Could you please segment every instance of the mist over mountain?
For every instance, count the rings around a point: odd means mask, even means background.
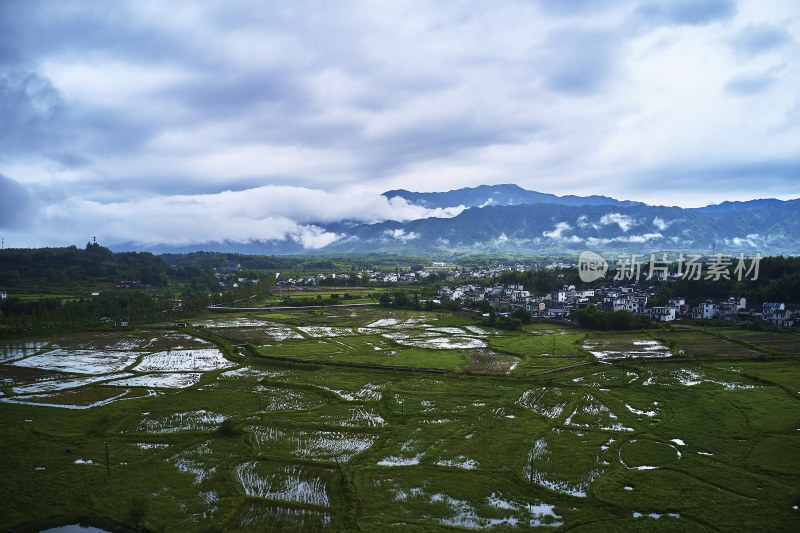
[[[355,253],[380,250],[405,253],[458,252],[508,252],[538,254],[557,254],[588,249],[625,251],[631,253],[646,253],[663,251],[708,253],[753,254],[797,254],[800,249],[800,200],[784,201],[775,200],[752,204],[716,206],[694,209],[644,205],[567,205],[551,203],[490,206],[470,208],[450,219],[432,218],[411,221],[403,224],[391,221],[354,228],[344,237],[327,247],[327,251]]]
[[[312,253],[318,255],[380,253],[443,255],[479,253],[512,253],[520,255],[574,255],[582,250],[611,251],[631,253],[676,252],[779,255],[800,254],[800,200],[761,199],[743,202],[729,202],[692,209],[653,205],[601,196],[561,196],[525,190],[515,185],[485,185],[445,192],[423,193],[395,190],[384,193],[388,200],[456,214],[450,217],[431,217],[403,221],[387,220],[375,223],[360,223],[355,219],[313,224],[317,231],[334,236],[324,246],[310,247],[299,240],[228,241],[199,243],[177,246],[151,246],[146,249],[158,253],[201,250],[273,255]],[[114,249],[132,249],[123,245]]]

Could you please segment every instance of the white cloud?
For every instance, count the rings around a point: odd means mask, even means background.
[[[736,246],[742,246],[746,245],[754,248],[758,248],[758,242],[756,241],[762,240],[759,234],[749,234],[743,238],[739,237],[735,237],[731,239],[724,239],[725,244],[732,244]]]
[[[636,224],[635,219],[629,216],[618,213],[610,213],[602,216],[600,220],[600,224],[604,225],[617,224],[623,231],[627,232],[630,228],[632,226]]]
[[[591,237],[586,240],[587,244],[591,246],[592,245],[607,244],[615,242],[628,243],[635,243],[640,244],[656,239],[663,238],[663,235],[659,233],[648,233],[641,235],[634,235],[609,238],[599,238]]]
[[[562,233],[569,230],[573,228],[566,222],[558,222],[556,225],[554,230],[549,232],[543,232],[542,235],[549,238],[554,239],[563,239]]]
[[[408,204],[404,199],[396,197],[389,200],[381,195],[365,193],[348,195],[338,195],[319,190],[284,186],[266,186],[253,189],[202,195],[177,195],[104,203],[73,196],[52,204],[44,205],[33,219],[39,234],[47,236],[40,242],[56,245],[79,243],[94,235],[107,244],[132,242],[141,245],[167,244],[172,245],[228,241],[240,243],[291,239],[310,249],[319,248],[338,240],[342,236],[325,230],[319,225],[349,220],[368,223],[390,220],[405,221],[418,218],[454,216],[465,208],[431,209]],[[395,230],[394,238],[405,240],[419,238],[418,234]]]
[[[420,237],[419,233],[413,232],[406,233],[404,229],[396,229],[392,230],[386,230],[383,234],[389,237],[400,240],[405,241],[416,239]]]
[[[672,225],[677,222],[677,220],[665,221],[659,217],[654,217],[652,222],[655,227],[661,231],[662,231],[668,228]]]

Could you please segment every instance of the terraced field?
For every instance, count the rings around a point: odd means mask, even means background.
[[[722,337],[698,330],[659,331],[651,333],[594,333],[541,323],[513,333],[495,331],[470,319],[435,313],[393,312],[370,307],[273,313],[207,316],[178,331],[167,324],[134,332],[64,335],[45,340],[30,339],[0,344],[0,430],[4,490],[0,503],[0,527],[40,529],[96,515],[153,530],[380,531],[399,528],[414,531],[566,529],[592,530],[795,530],[800,513],[800,363],[788,355],[771,355],[798,336],[753,337],[726,330]]]

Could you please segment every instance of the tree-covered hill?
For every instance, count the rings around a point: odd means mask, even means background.
[[[62,292],[71,288],[84,288],[97,289],[110,284],[116,285],[123,281],[137,281],[144,285],[158,288],[166,286],[171,278],[178,278],[180,273],[160,258],[148,252],[130,252],[114,253],[96,243],[88,243],[84,249],[73,246],[61,248],[19,249],[8,249],[0,251],[0,287],[14,292],[37,293]]]

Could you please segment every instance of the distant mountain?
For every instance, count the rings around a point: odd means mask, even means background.
[[[429,208],[442,208],[462,206],[470,207],[495,206],[547,203],[575,206],[602,205],[624,206],[645,205],[640,202],[622,201],[604,196],[577,196],[571,195],[559,196],[551,194],[527,190],[511,183],[501,185],[483,185],[472,188],[465,188],[444,192],[423,193],[406,191],[402,189],[388,191],[382,194],[388,198],[401,197],[411,204],[423,206]]]
[[[390,220],[374,224],[359,224],[353,220],[314,224],[324,231],[339,236],[332,244],[315,250],[304,249],[300,243],[292,239],[249,242],[201,243],[176,247],[164,246],[146,249],[156,252],[186,252],[200,250],[264,255],[307,254],[317,255],[386,253],[447,256],[478,253],[499,253],[519,255],[574,255],[583,250],[649,254],[661,251],[674,252],[780,255],[800,255],[800,199],[787,201],[764,199],[741,202],[729,202],[692,209],[648,205],[640,202],[622,201],[603,196],[558,196],[526,190],[514,185],[495,185],[461,189],[439,193],[421,193],[398,190],[383,193],[388,199],[402,197],[409,203],[429,208],[468,207],[453,218],[428,218],[402,222]]]
[[[525,254],[556,254],[586,250],[613,250],[631,253],[647,253],[661,251],[742,254],[800,254],[800,200],[776,201],[757,205],[733,206],[727,209],[687,209],[639,204],[630,206],[594,205],[573,206],[548,203],[477,207],[469,208],[454,218],[428,218],[402,223],[391,221],[354,227],[337,241],[324,249],[325,253],[348,253],[385,252],[413,254],[499,252]]]
[[[740,209],[750,209],[758,207],[773,206],[781,205],[782,201],[775,199],[756,199],[758,200],[743,201],[727,201],[717,204],[710,205],[697,209],[706,212],[721,212]]]

